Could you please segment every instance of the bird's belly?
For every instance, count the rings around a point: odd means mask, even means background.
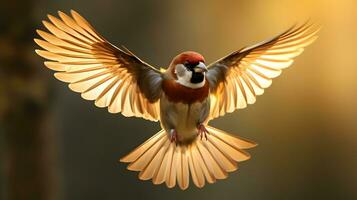
[[[177,114],[176,129],[179,139],[179,140],[183,139],[188,139],[193,137],[197,135],[197,129],[198,121],[200,116],[199,115],[200,105],[196,104],[188,105],[190,104],[184,104],[180,103],[179,105],[176,105],[178,112]]]
[[[167,133],[170,133],[171,129],[175,129],[177,133],[178,140],[182,142],[191,140],[197,137],[198,130],[197,129],[198,124],[202,122],[203,118],[205,118],[204,114],[208,108],[207,105],[208,105],[206,100],[203,102],[196,102],[192,104],[178,103],[174,103],[170,102],[165,99],[161,99],[161,126],[165,129]]]

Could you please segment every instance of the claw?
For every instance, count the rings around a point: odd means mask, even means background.
[[[207,141],[208,138],[207,137],[207,134],[210,134],[203,124],[199,124],[197,127],[198,131],[198,137],[199,135],[202,141],[203,135]]]
[[[173,142],[177,142],[178,137],[177,134],[176,130],[175,129],[171,129],[170,134],[170,141]]]

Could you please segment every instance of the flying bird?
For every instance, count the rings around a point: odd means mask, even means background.
[[[42,21],[47,31],[37,30],[38,35],[43,39],[33,39],[44,50],[36,50],[37,54],[48,60],[44,62],[45,66],[55,71],[54,76],[61,81],[68,83],[70,89],[81,94],[84,99],[95,101],[95,105],[99,107],[107,107],[110,113],[121,113],[127,117],[135,116],[160,123],[162,129],[126,156],[119,160],[129,164],[127,169],[139,172],[139,180],[151,180],[155,184],[166,183],[167,187],[172,188],[177,184],[183,190],[189,188],[190,176],[195,186],[202,188],[206,183],[213,183],[217,180],[227,178],[228,173],[236,170],[238,162],[247,160],[251,157],[245,150],[256,146],[255,142],[232,135],[208,125],[211,120],[252,104],[256,101],[256,96],[263,94],[265,88],[271,85],[272,79],[280,75],[283,69],[288,67],[293,63],[293,59],[303,52],[304,48],[313,42],[317,37],[318,27],[309,23],[294,26],[272,38],[252,46],[246,47],[232,53],[208,65],[202,55],[196,52],[188,51],[181,53],[175,57],[165,70],[161,70],[150,65],[139,58],[125,47],[116,47],[99,34],[82,16],[75,11],[71,10],[69,15],[59,11],[59,17],[48,15],[49,21]]]

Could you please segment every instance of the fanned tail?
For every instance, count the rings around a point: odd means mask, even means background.
[[[153,184],[161,184],[165,182],[168,188],[172,188],[178,183],[179,187],[183,190],[187,189],[189,185],[190,174],[193,182],[197,187],[202,188],[205,184],[205,182],[212,183],[219,179],[223,179],[227,178],[229,172],[235,171],[238,167],[237,162],[248,160],[250,156],[244,149],[248,149],[256,146],[256,143],[229,134],[213,127],[208,126],[206,127],[210,134],[207,135],[207,140],[203,138],[202,140],[198,137],[189,144],[176,144],[170,141],[168,136],[164,130],[160,131],[122,159],[120,159],[121,162],[130,163],[128,169],[134,171],[140,171],[139,175],[139,179],[144,180],[152,179]]]

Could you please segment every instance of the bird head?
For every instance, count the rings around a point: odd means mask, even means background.
[[[175,57],[171,63],[170,68],[171,66],[172,73],[178,83],[187,87],[194,88],[199,88],[204,86],[205,82],[205,74],[207,71],[206,65],[205,64],[204,57],[198,53],[190,51],[188,51],[180,54]]]

